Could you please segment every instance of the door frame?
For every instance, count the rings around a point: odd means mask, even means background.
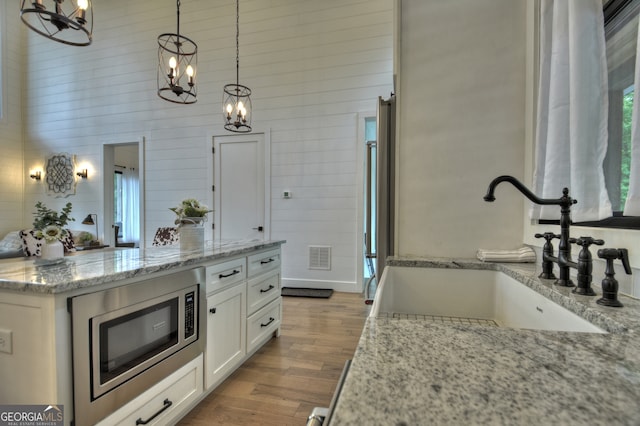
[[[113,201],[112,197],[107,198],[105,194],[113,194],[113,179],[107,179],[107,173],[110,177],[115,168],[114,155],[114,147],[121,145],[126,145],[137,144],[138,150],[139,203],[139,227],[140,231],[139,242],[140,249],[146,247],[145,240],[145,170],[144,166],[145,162],[144,154],[146,137],[137,135],[138,136],[122,137],[115,141],[103,141],[102,157],[103,169],[103,191],[102,200],[103,204],[102,213],[103,235],[103,243],[115,248],[115,243],[114,232],[106,230],[112,230],[114,225],[112,216],[113,208]]]
[[[271,138],[271,129],[267,127],[264,131],[244,134],[210,134],[209,139],[211,144],[210,148],[210,160],[207,167],[208,184],[211,189],[210,195],[208,202],[214,212],[213,224],[218,227],[219,217],[220,191],[213,191],[214,185],[217,185],[215,177],[217,172],[215,168],[215,163],[219,157],[215,157],[218,151],[214,153],[216,146],[216,139],[235,137],[239,138],[255,135],[261,135],[264,144],[263,149],[264,156],[263,160],[264,186],[264,225],[263,239],[266,241],[271,239]],[[212,229],[212,241],[219,240],[218,229]]]
[[[365,169],[365,153],[366,149],[365,132],[365,119],[377,116],[375,111],[365,111],[357,114],[357,119],[356,166],[356,175],[357,195],[356,197],[357,209],[356,256],[358,260],[356,268],[356,289],[363,290],[365,285],[364,272],[365,255],[364,244],[365,226],[364,213]]]

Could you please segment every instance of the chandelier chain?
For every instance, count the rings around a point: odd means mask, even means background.
[[[177,39],[178,45],[180,42],[180,9],[181,1],[179,0],[176,1],[177,5],[177,14],[176,12],[177,20]]]
[[[236,0],[236,84],[239,84],[239,0]]]

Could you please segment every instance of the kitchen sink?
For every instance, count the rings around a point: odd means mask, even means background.
[[[467,323],[477,320],[481,323],[489,323],[508,328],[598,333],[607,333],[588,321],[550,300],[508,275],[499,271],[462,269],[386,266],[377,289],[370,317],[433,319],[443,320],[462,319]]]

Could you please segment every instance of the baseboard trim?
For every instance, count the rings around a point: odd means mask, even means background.
[[[339,292],[359,293],[363,292],[357,282],[334,281],[312,280],[304,279],[282,278],[281,281],[282,287],[306,288],[329,289]]]

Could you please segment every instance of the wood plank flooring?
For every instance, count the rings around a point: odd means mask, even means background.
[[[283,297],[283,320],[280,337],[271,340],[247,361],[182,420],[177,424],[181,426],[248,425],[298,426],[306,424],[306,419],[314,407],[328,407],[346,360],[352,358],[370,307],[364,304],[363,295],[359,294],[334,292],[330,299]]]

